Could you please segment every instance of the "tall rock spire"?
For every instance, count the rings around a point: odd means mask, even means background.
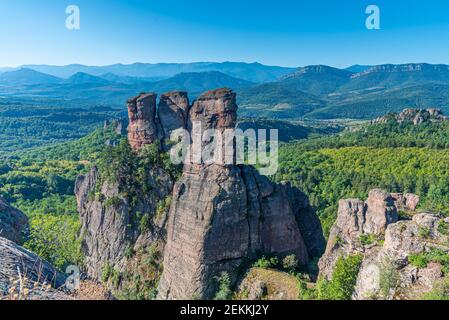
[[[158,138],[158,132],[156,118],[156,101],[157,95],[153,93],[144,93],[129,100],[127,104],[128,108],[129,123],[128,132],[128,139],[131,146],[134,150],[139,149],[145,145],[155,143]]]

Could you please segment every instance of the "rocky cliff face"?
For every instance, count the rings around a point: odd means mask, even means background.
[[[100,173],[97,168],[93,168],[88,175],[79,177],[76,182],[75,191],[77,197],[78,209],[82,223],[81,234],[83,238],[83,247],[85,254],[85,265],[88,275],[98,280],[102,278],[105,269],[111,268],[120,272],[125,272],[132,253],[144,249],[164,239],[167,209],[159,207],[161,202],[170,196],[173,185],[172,178],[161,168],[148,169],[147,184],[151,190],[144,195],[142,193],[145,187],[141,186],[142,190],[132,198],[126,193],[130,191],[123,188],[128,185],[128,177],[116,183],[102,180]]]
[[[359,273],[353,298],[358,300],[375,299],[419,299],[423,293],[428,292],[444,278],[445,254],[449,258],[449,247],[447,243],[449,232],[449,219],[429,213],[415,214],[408,220],[398,221],[397,209],[406,210],[415,209],[419,198],[414,195],[391,194],[378,190],[372,190],[366,202],[358,200],[340,200],[337,222],[333,226],[325,254],[319,262],[320,276],[328,279],[332,279],[333,269],[338,258],[356,254],[363,254],[363,261]]]
[[[156,142],[158,138],[158,126],[156,118],[156,94],[149,93],[147,94],[142,94],[133,98],[128,101],[128,113],[129,117],[128,136],[128,140],[132,148],[136,150],[140,149],[142,146]]]
[[[385,116],[379,118],[372,121],[371,124],[383,123],[387,123],[390,121],[394,121],[400,123],[410,122],[415,125],[419,125],[426,122],[435,122],[448,121],[449,117],[443,115],[443,112],[439,109],[406,109],[400,113],[390,113]]]
[[[310,257],[319,255],[324,249],[325,243],[319,220],[303,193],[287,184],[274,185],[251,167],[246,166],[211,164],[186,164],[180,179],[173,185],[173,179],[159,164],[144,168],[134,168],[135,173],[145,170],[148,174],[147,186],[127,183],[128,176],[113,183],[103,179],[98,169],[93,168],[88,175],[79,177],[76,183],[76,193],[82,224],[83,245],[86,256],[86,267],[89,275],[97,279],[104,278],[105,267],[109,266],[121,273],[131,272],[129,251],[146,250],[158,242],[160,251],[164,250],[164,269],[159,286],[159,298],[169,299],[212,298],[217,288],[216,277],[226,271],[235,282],[239,268],[246,260],[256,257],[257,253],[295,254],[302,263],[307,263]],[[152,94],[143,94],[128,101],[129,120],[128,139],[135,154],[144,153],[147,145],[167,140],[171,133],[179,129],[188,129],[192,134],[193,122],[201,123],[202,131],[209,129],[225,130],[235,128],[237,114],[236,95],[229,89],[220,89],[202,94],[191,106],[186,93],[175,92],[162,95],[156,112],[156,96]],[[140,215],[152,217],[147,230],[142,231],[134,220]],[[139,190],[137,203],[126,196],[130,185]],[[160,202],[168,198],[172,201],[164,201],[165,206],[160,214],[153,214],[160,209]],[[131,265],[135,270],[140,268],[137,262]],[[164,143],[160,147],[164,149],[168,145]]]
[[[173,200],[169,215],[167,242],[164,257],[164,270],[159,287],[159,299],[211,299],[217,288],[216,278],[223,272],[227,272],[235,282],[238,269],[246,259],[254,258],[258,252],[282,254],[296,254],[301,263],[307,263],[310,256],[319,251],[324,242],[320,224],[317,217],[310,209],[303,195],[297,200],[298,191],[287,185],[274,185],[265,177],[261,176],[251,167],[232,165],[185,165],[182,178],[176,183],[173,194]],[[235,102],[235,95],[231,90],[222,89],[205,93],[196,100],[189,112],[189,124],[195,121],[200,122],[203,130],[212,129],[224,130],[235,127],[237,106]],[[303,237],[301,230],[308,230]],[[309,231],[308,223],[314,226]]]
[[[8,204],[0,197],[0,236],[16,243],[21,244],[26,237],[29,229],[28,223],[28,219],[25,214],[18,210],[12,207]]]

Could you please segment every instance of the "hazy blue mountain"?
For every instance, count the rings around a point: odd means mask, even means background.
[[[170,78],[153,83],[148,85],[148,90],[161,94],[170,91],[178,90],[181,91],[187,91],[192,96],[197,95],[209,90],[223,87],[227,87],[236,90],[252,86],[254,83],[244,80],[232,77],[223,73],[214,71],[209,72],[193,73],[182,73]]]
[[[119,76],[113,73],[108,73],[98,76],[111,82],[121,83],[130,84],[134,84],[144,82],[154,82],[159,81],[165,79],[165,77],[149,77],[145,78],[141,77],[121,76]]]
[[[160,63],[156,64],[142,63],[136,63],[127,65],[121,64],[117,64],[106,66],[88,66],[75,64],[64,66],[38,65],[28,65],[24,67],[59,77],[63,78],[67,78],[78,72],[88,73],[92,75],[99,76],[110,73],[120,76],[147,78],[167,78],[172,77],[180,73],[218,71],[234,77],[253,82],[267,82],[276,80],[294,71],[294,68],[287,68],[275,66],[268,66],[257,63],[227,62],[222,63],[208,62],[200,62],[196,63]]]
[[[54,84],[58,83],[62,81],[61,79],[50,75],[35,71],[31,69],[22,68],[18,70],[14,71],[5,72],[0,75],[0,84],[7,86],[25,85],[46,84]]]
[[[373,66],[369,65],[361,65],[355,64],[357,65],[353,65],[345,69],[346,70],[355,73],[359,73],[367,70]]]
[[[352,72],[322,65],[314,65],[300,68],[293,73],[283,77],[280,81],[284,86],[315,95],[326,95],[336,91],[343,85],[347,83],[351,80]]]
[[[168,79],[155,82],[141,80],[125,83],[112,81],[82,72],[77,73],[67,79],[61,79],[28,69],[24,71],[17,71],[0,75],[0,79],[4,78],[5,87],[0,86],[0,94],[5,94],[10,97],[14,96],[24,98],[63,100],[72,101],[74,105],[78,102],[84,105],[93,104],[109,104],[115,106],[123,106],[128,98],[139,92],[150,91],[161,94],[169,91],[184,90],[188,92],[192,98],[205,91],[222,87],[228,87],[235,90],[240,90],[254,85],[254,83],[240,79],[218,72],[186,73],[182,73]],[[116,77],[116,81],[120,81],[123,77]]]
[[[3,72],[8,72],[17,70],[16,68],[4,67],[0,67],[0,74],[5,73]]]
[[[106,85],[111,84],[112,82],[108,80],[101,77],[94,76],[83,72],[78,72],[69,78],[64,81],[64,83],[77,84],[87,84]]]

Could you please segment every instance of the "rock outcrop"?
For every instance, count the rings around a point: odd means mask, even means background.
[[[255,257],[258,252],[282,254],[295,254],[301,263],[307,263],[310,255],[317,251],[324,241],[318,218],[312,212],[304,199],[295,199],[296,190],[287,185],[274,185],[265,177],[259,175],[254,168],[245,166],[212,164],[213,165],[185,165],[182,178],[176,183],[173,194],[173,200],[169,215],[167,242],[164,257],[164,270],[159,287],[159,299],[211,299],[218,288],[216,278],[223,272],[227,272],[235,282],[238,269],[244,261]],[[235,102],[235,94],[226,88],[205,93],[196,100],[190,110],[189,123],[196,121],[202,123],[202,130],[212,129],[223,130],[235,127],[237,106]],[[309,249],[300,229],[307,229],[306,222],[315,227],[307,236],[307,242],[316,241]]]
[[[156,101],[157,95],[152,93],[145,93],[128,100],[128,113],[129,117],[128,136],[128,140],[132,148],[136,150],[147,144],[151,144],[157,141],[158,137],[158,126],[156,118]]]
[[[82,227],[81,231],[83,248],[85,255],[85,265],[87,274],[94,279],[101,280],[105,268],[112,268],[120,272],[125,272],[127,265],[129,252],[135,252],[165,238],[165,226],[168,209],[163,208],[158,210],[160,202],[170,196],[173,185],[172,179],[162,168],[148,168],[147,183],[150,189],[146,194],[142,194],[144,187],[133,197],[129,197],[129,190],[125,189],[132,177],[128,177],[116,183],[112,183],[108,181],[102,181],[98,170],[95,166],[87,175],[79,177],[76,182],[75,190]]]
[[[22,292],[26,288],[29,294],[20,298],[43,300],[58,300],[71,299],[65,293],[57,290],[65,285],[66,276],[60,273],[50,264],[42,260],[35,254],[4,238],[0,238],[0,296],[8,296],[8,291],[13,287],[15,288],[14,293],[20,295],[20,290],[18,283],[22,282]]]
[[[16,243],[21,244],[26,237],[29,229],[28,223],[28,219],[25,214],[6,203],[7,202],[0,197],[0,236]]]
[[[169,141],[173,132],[180,129],[186,129],[187,125],[188,118],[190,106],[188,96],[186,92],[172,92],[165,94],[161,95],[159,104],[158,105],[158,117],[160,121],[162,127],[164,140]]]
[[[371,121],[372,124],[385,123],[392,121],[399,123],[403,123],[410,122],[415,125],[419,125],[426,122],[436,122],[449,121],[449,117],[443,115],[443,112],[439,109],[406,109],[399,113],[390,113],[386,115]]]
[[[102,279],[105,267],[112,268],[121,273],[133,273],[129,268],[129,253],[149,248],[156,243],[163,253],[163,272],[159,286],[158,298],[166,299],[212,298],[217,289],[216,277],[227,271],[234,283],[237,279],[239,267],[260,253],[269,253],[282,255],[295,254],[303,265],[312,257],[318,256],[324,251],[325,243],[320,222],[304,194],[288,184],[274,184],[251,167],[231,164],[186,163],[182,176],[174,185],[174,179],[158,163],[146,168],[135,168],[128,176],[143,171],[147,172],[148,180],[145,185],[139,185],[129,177],[123,175],[113,183],[104,179],[98,169],[93,168],[88,175],[79,177],[76,183],[76,193],[82,224],[83,247],[86,255],[86,268],[89,275],[95,279]],[[173,131],[186,128],[192,135],[202,133],[208,129],[223,130],[235,128],[237,116],[236,94],[228,89],[219,89],[202,94],[191,106],[185,92],[173,92],[162,95],[156,112],[156,96],[152,94],[142,94],[128,101],[129,120],[128,139],[135,155],[145,151],[145,146],[156,143],[162,153],[168,145],[167,140]],[[136,221],[139,216],[151,217],[144,232]],[[138,194],[133,200],[129,198],[129,185]],[[193,132],[194,123],[201,123],[201,132]],[[160,208],[161,200],[165,205],[161,213],[155,214]]]
[[[449,261],[449,247],[447,243],[449,232],[449,219],[428,213],[416,214],[410,220],[398,221],[397,212],[398,206],[404,206],[408,210],[416,208],[418,196],[413,195],[391,194],[374,189],[366,202],[358,200],[344,200],[340,201],[337,220],[331,231],[326,252],[319,262],[320,276],[331,280],[336,261],[341,257],[357,254],[363,255],[363,261],[360,268],[353,298],[358,300],[375,299],[419,299],[423,293],[430,291],[434,285],[444,278],[444,258],[431,260],[437,251],[440,257],[446,255]],[[417,265],[413,258],[419,257],[423,259]]]

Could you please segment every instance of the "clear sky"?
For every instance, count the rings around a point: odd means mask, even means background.
[[[75,63],[98,65],[118,63],[149,62],[243,61],[286,66],[300,66],[312,64],[325,64],[341,67],[357,64],[370,64],[414,62],[449,63],[449,0],[273,0],[269,1],[257,0],[58,0],[0,0],[0,66],[16,66],[24,64],[50,64],[61,65]],[[365,8],[372,3],[380,7],[381,13],[381,30],[367,30],[365,26]],[[78,5],[81,12],[81,30],[71,32],[65,28],[66,7],[72,4]]]

